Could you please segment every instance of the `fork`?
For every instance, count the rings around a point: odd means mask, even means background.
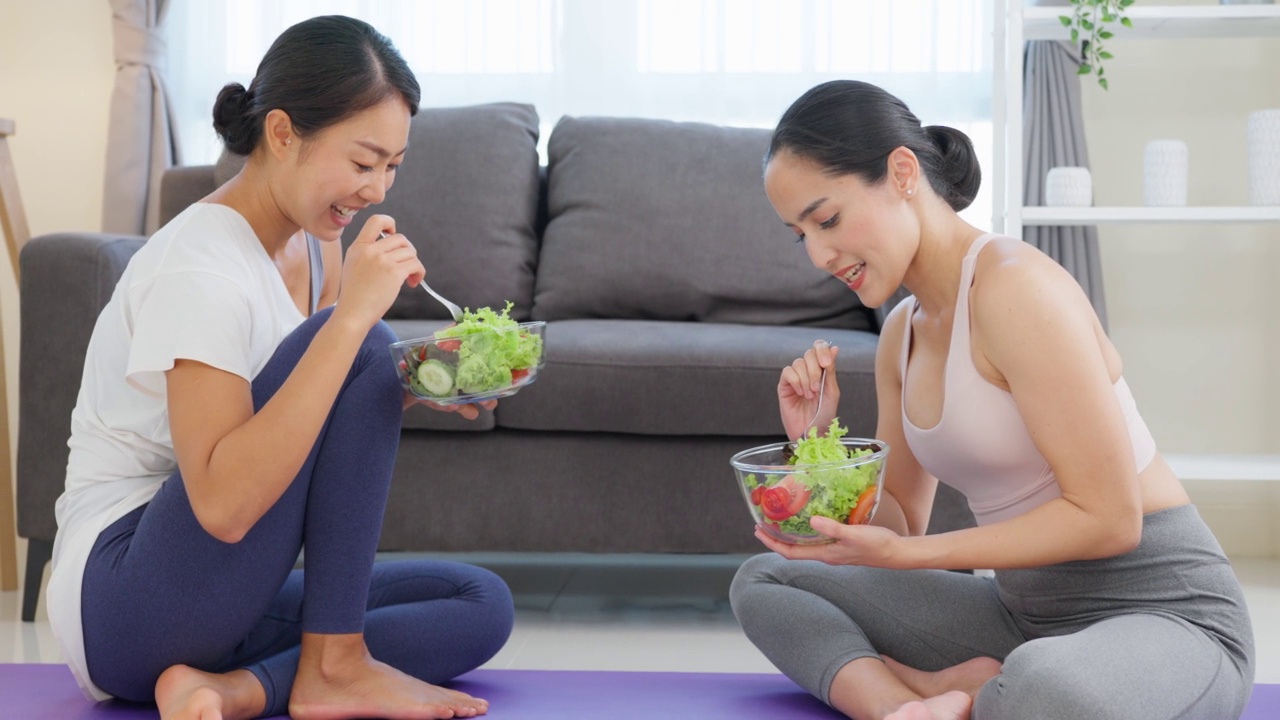
[[[425,277],[420,281],[419,286],[448,309],[452,317],[455,322],[461,322],[463,318],[463,311],[458,305],[448,300],[431,288],[426,282]],[[384,232],[380,232],[380,239],[389,236]]]
[[[446,299],[434,290],[426,283],[424,278],[418,285],[449,310],[455,322],[461,322],[463,318],[463,313],[461,308],[454,303]]]

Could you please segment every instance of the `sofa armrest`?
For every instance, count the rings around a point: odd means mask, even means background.
[[[31,539],[52,540],[56,531],[54,503],[64,489],[70,430],[69,420],[78,395],[86,350],[98,316],[110,298],[130,258],[144,242],[143,237],[84,233],[57,233],[34,238],[21,251],[20,321],[19,426],[17,461],[17,518],[19,535]]]

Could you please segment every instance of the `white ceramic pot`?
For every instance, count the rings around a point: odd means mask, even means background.
[[[1145,206],[1183,206],[1187,205],[1189,155],[1187,145],[1181,140],[1166,139],[1149,141],[1144,149],[1144,188],[1143,197]]]
[[[1047,206],[1086,207],[1092,205],[1092,185],[1090,171],[1083,167],[1054,167],[1048,171],[1045,182],[1045,202]]]
[[[1273,206],[1280,205],[1280,109],[1267,109],[1253,112],[1248,116],[1246,136],[1246,142],[1248,154],[1248,183],[1251,204],[1257,206]]]

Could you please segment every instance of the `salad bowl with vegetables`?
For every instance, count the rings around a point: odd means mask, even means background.
[[[815,427],[795,443],[777,443],[744,450],[730,459],[753,519],[767,534],[781,541],[794,544],[818,544],[831,542],[832,538],[817,533],[808,522],[815,516],[824,516],[846,524],[868,524],[878,507],[889,446],[880,440],[844,437],[848,431],[833,420],[826,434],[819,436]]]
[[[544,362],[543,321],[518,323],[508,316],[512,306],[509,302],[501,312],[486,308],[464,311],[461,320],[429,337],[406,340],[391,344],[390,349],[402,386],[416,397],[442,405],[456,405],[506,397],[533,382]]]

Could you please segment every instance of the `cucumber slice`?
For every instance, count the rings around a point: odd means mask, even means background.
[[[438,360],[428,359],[419,366],[416,373],[418,382],[426,391],[429,396],[444,397],[454,394],[454,370],[448,365]]]

